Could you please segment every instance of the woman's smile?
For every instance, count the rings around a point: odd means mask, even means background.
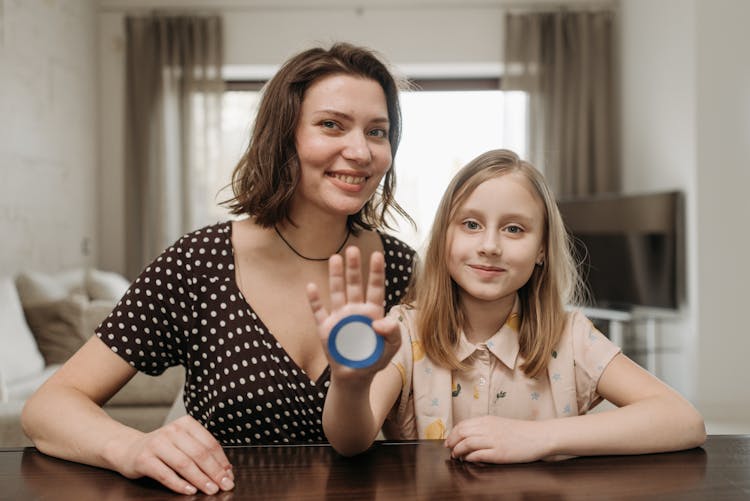
[[[346,191],[353,192],[357,192],[361,191],[369,178],[370,177],[359,174],[351,174],[330,172],[325,175],[332,180],[336,186]]]

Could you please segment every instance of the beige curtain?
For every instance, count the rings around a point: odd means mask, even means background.
[[[223,84],[221,77],[222,53],[222,26],[220,17],[166,16],[156,14],[146,17],[127,17],[126,22],[127,69],[126,182],[126,272],[132,279],[149,262],[184,233],[207,223],[211,196],[208,192],[207,178],[218,148],[219,134],[220,106]]]
[[[616,127],[617,113],[614,84],[613,31],[614,14],[608,11],[586,12],[559,11],[551,12],[507,13],[505,23],[505,57],[506,73],[501,81],[503,90],[521,90],[529,93],[530,160],[544,171],[557,196],[563,198],[619,191],[620,174]]]

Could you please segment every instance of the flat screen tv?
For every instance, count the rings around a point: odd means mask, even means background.
[[[612,195],[560,200],[558,204],[568,231],[573,237],[581,272],[590,292],[593,307],[614,310],[631,310],[637,307],[678,309],[684,295],[684,200],[680,191],[632,195]]]

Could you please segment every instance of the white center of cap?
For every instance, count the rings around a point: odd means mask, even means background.
[[[335,346],[337,351],[344,357],[350,360],[357,361],[365,360],[375,352],[377,340],[376,335],[370,326],[362,322],[355,321],[344,325],[339,331],[335,340]]]

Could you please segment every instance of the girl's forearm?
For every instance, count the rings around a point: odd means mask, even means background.
[[[323,425],[326,436],[336,451],[345,456],[352,456],[367,450],[372,444],[378,432],[379,427],[373,414],[370,401],[371,382],[361,383],[342,383],[332,379],[325,402],[323,414]]]
[[[544,422],[548,428],[552,456],[576,456],[614,454],[637,454],[680,450],[700,446],[705,442],[706,434],[703,420],[699,413],[685,400],[677,394],[666,393],[645,399],[620,408],[568,418],[556,419]]]

